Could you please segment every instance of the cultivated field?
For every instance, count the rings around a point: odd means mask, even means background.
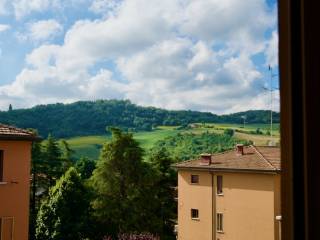
[[[221,133],[226,129],[232,129],[236,130],[234,137],[241,139],[250,140],[256,145],[267,145],[270,140],[278,144],[280,138],[279,129],[279,124],[274,124],[273,131],[273,135],[272,139],[269,135],[266,135],[270,129],[270,125],[266,124],[246,124],[244,129],[243,125],[237,124],[205,124],[201,123],[193,125],[191,128],[185,129],[180,129],[175,126],[163,126],[159,127],[155,130],[150,132],[140,132],[134,133],[134,137],[141,145],[146,151],[150,149],[157,141],[162,140],[169,136],[173,136],[179,133],[189,133],[200,134],[204,132],[208,132]],[[75,152],[75,157],[78,158],[81,156],[85,156],[94,159],[98,159],[100,150],[102,147],[103,143],[107,142],[110,138],[110,136],[104,135],[97,136],[84,136],[67,139],[67,141]],[[263,134],[252,134],[259,128]]]

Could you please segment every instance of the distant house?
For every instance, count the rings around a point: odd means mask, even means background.
[[[178,171],[178,240],[279,240],[281,215],[280,204],[280,149],[277,147],[261,147],[237,145],[235,149],[230,151],[214,155],[208,154],[202,154],[199,159],[182,162],[175,165]]]
[[[38,138],[31,133],[27,131],[6,125],[0,124],[0,240],[28,240],[29,206],[29,193],[31,152],[32,142]]]

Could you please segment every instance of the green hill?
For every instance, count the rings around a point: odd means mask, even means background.
[[[163,125],[166,126],[174,126],[185,125],[191,123],[240,123],[244,120],[240,117],[246,114],[247,118],[246,123],[268,123],[270,112],[265,110],[255,111],[251,111],[220,116],[209,112],[200,112],[187,110],[177,111],[166,110],[153,107],[143,107],[135,105],[128,100],[98,100],[96,101],[81,101],[69,104],[65,104],[59,103],[55,104],[41,105],[28,109],[21,109],[6,111],[0,111],[0,122],[24,128],[33,128],[38,130],[41,136],[45,137],[50,133],[57,138],[78,136],[99,135],[104,134],[107,126],[116,126],[125,130],[136,131],[151,131],[154,127]],[[279,122],[279,113],[274,113],[274,122]]]

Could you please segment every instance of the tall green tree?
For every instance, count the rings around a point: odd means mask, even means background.
[[[63,168],[62,154],[57,141],[50,133],[44,145],[44,155],[46,166],[46,170],[45,174],[46,174],[49,181],[49,185],[52,186],[54,185],[54,181],[57,179],[64,173]]]
[[[34,240],[35,238],[35,227],[37,211],[37,207],[39,200],[37,196],[37,191],[41,185],[40,173],[44,170],[43,167],[43,158],[42,147],[40,142],[33,142],[32,144],[31,157],[32,155],[31,164],[31,176],[32,176],[30,196],[30,215],[29,236],[30,240]],[[31,131],[35,134],[37,134],[37,131],[33,129],[28,129]]]
[[[160,218],[158,222],[158,227],[157,232],[163,240],[175,239],[174,230],[175,220],[177,217],[177,204],[175,200],[175,188],[177,185],[176,171],[172,169],[171,165],[174,161],[169,155],[165,148],[161,148],[154,152],[150,155],[149,159],[155,171],[154,177],[154,181],[153,185],[154,195],[153,206],[158,213]]]
[[[89,200],[88,193],[82,182],[80,177],[75,168],[71,167],[56,183],[56,185],[50,189],[48,198],[42,202],[37,218],[36,239],[39,240],[78,240],[86,238],[85,237],[84,229],[85,231],[89,213]]]
[[[73,164],[74,160],[73,158],[74,150],[70,148],[70,147],[67,141],[65,140],[61,140],[60,143],[61,154],[62,166],[62,170],[65,171],[70,168]]]
[[[119,232],[146,231],[148,222],[148,212],[144,209],[147,203],[145,198],[148,194],[146,191],[148,183],[146,178],[147,172],[147,165],[142,161],[143,151],[136,140],[134,140],[132,134],[122,132],[118,129],[112,128],[112,140],[105,144],[101,152],[101,155],[90,181],[95,193],[97,194],[92,204],[96,215],[100,222],[112,228],[109,232],[114,231],[110,234],[116,234]]]

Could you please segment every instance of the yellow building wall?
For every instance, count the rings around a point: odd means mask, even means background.
[[[179,170],[178,175],[178,239],[181,240],[250,240],[278,240],[278,224],[274,217],[280,214],[280,179],[279,175],[271,174],[240,173],[213,173],[213,178],[214,186],[212,189],[212,175],[208,172],[199,172],[195,171]],[[224,228],[223,234],[216,231],[215,222],[216,213],[222,213],[224,218],[223,222]],[[216,175],[223,175],[223,195],[219,197],[216,193]],[[191,208],[199,209],[199,220],[191,220]],[[191,173],[199,175],[199,184],[190,184]]]
[[[275,218],[274,213],[275,209],[274,202],[274,181],[275,175],[246,173],[225,173],[221,174],[218,174],[223,176],[223,196],[216,196],[216,209],[217,213],[223,213],[224,219],[224,232],[222,233],[217,232],[216,239],[223,240],[273,240],[275,236]]]
[[[178,174],[178,240],[212,240],[212,179],[210,173],[200,172],[179,171]],[[191,177],[191,173],[200,175],[199,180],[199,184],[191,184],[190,181]],[[191,209],[193,208],[199,210],[199,220],[195,220],[191,219]]]
[[[274,178],[274,183],[275,189],[274,200],[275,204],[274,213],[275,216],[281,216],[281,179],[280,174],[277,174]],[[275,223],[275,240],[279,240],[281,239],[280,235],[281,231],[281,224],[280,222],[276,220]]]
[[[28,240],[29,205],[29,196],[30,174],[31,150],[31,142],[19,141],[4,141],[0,140],[0,150],[4,150],[4,181],[8,183],[4,185],[0,185],[0,218],[7,217],[13,217],[14,223],[13,228],[13,240]],[[6,222],[6,228],[11,225],[9,218]],[[8,228],[3,230],[8,232]]]

